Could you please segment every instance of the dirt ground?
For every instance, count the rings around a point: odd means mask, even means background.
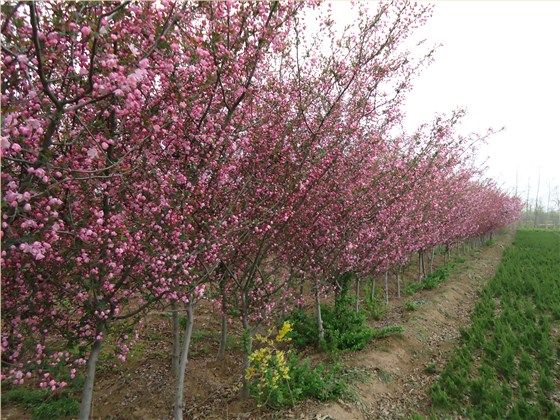
[[[238,387],[241,381],[239,332],[233,324],[230,331],[232,338],[225,361],[217,362],[215,357],[219,338],[219,315],[209,307],[198,307],[185,389],[186,419],[309,419],[318,420],[391,419],[409,418],[414,412],[425,413],[429,411],[428,389],[437,377],[437,373],[426,373],[424,368],[433,363],[437,372],[444,366],[457,342],[460,328],[468,325],[479,291],[494,274],[504,249],[513,240],[513,231],[496,236],[492,247],[485,247],[466,258],[466,262],[459,264],[442,285],[431,291],[420,291],[412,297],[393,298],[390,303],[390,309],[380,322],[372,322],[371,326],[402,325],[406,331],[402,335],[377,340],[361,351],[346,355],[342,359],[346,366],[355,367],[369,375],[367,381],[355,383],[356,398],[354,402],[339,402],[328,404],[307,402],[286,411],[264,412],[258,409],[254,402],[239,399]],[[169,419],[174,395],[173,382],[169,369],[171,348],[170,319],[169,314],[154,312],[147,319],[141,340],[124,365],[113,368],[111,364],[101,364],[96,377],[93,408],[93,419]],[[3,407],[1,419],[25,419],[31,417],[16,407]],[[417,309],[413,311],[406,311],[404,303],[408,300],[414,301]],[[415,266],[411,268],[405,279],[415,276]]]

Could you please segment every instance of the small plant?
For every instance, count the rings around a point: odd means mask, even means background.
[[[422,284],[422,288],[426,290],[430,290],[434,289],[440,285],[449,276],[451,268],[451,264],[449,264],[435,270],[430,274],[427,277]]]
[[[79,411],[79,403],[77,399],[70,396],[66,396],[58,399],[47,400],[36,406],[32,411],[32,415],[34,419],[54,419],[68,417],[74,417],[78,415]]]
[[[351,299],[347,287],[343,287],[337,294],[334,306],[321,305],[323,324],[325,334],[323,348],[330,351],[335,356],[340,352],[361,350],[375,336],[374,331],[367,326],[365,313],[355,311],[351,304]],[[318,335],[316,318],[299,310],[295,310],[289,315],[288,320],[294,328],[289,335],[295,345],[301,348],[318,342]],[[343,283],[347,285],[348,281]]]
[[[424,373],[429,374],[433,374],[437,373],[437,368],[435,364],[436,363],[429,363],[424,369]]]
[[[412,301],[406,301],[405,304],[405,310],[410,311],[416,311],[417,309],[417,304]]]
[[[406,294],[410,296],[414,295],[418,290],[422,290],[423,288],[423,284],[419,282],[410,282],[406,288]]]
[[[458,264],[462,264],[466,262],[468,260],[464,257],[459,255],[455,257],[454,262]]]
[[[419,290],[430,290],[434,289],[444,282],[449,275],[453,266],[451,263],[446,264],[446,265],[435,270],[426,277],[423,281],[409,284],[406,289],[406,293],[410,296],[415,294]]]

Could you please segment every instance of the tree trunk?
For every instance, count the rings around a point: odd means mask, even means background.
[[[301,280],[299,293],[297,306],[299,310],[300,309],[304,309],[303,308],[304,297],[303,299],[304,292],[304,278],[301,279]]]
[[[187,323],[180,357],[179,370],[177,377],[176,390],[174,409],[174,420],[183,420],[184,396],[184,386],[186,371],[188,360],[188,356],[192,334],[194,319],[194,304],[190,302],[186,304],[187,314]]]
[[[173,337],[172,360],[172,373],[174,378],[176,378],[179,372],[180,352],[180,344],[181,336],[180,332],[179,311],[178,301],[173,301],[171,305],[172,309],[172,323]]]
[[[318,341],[320,347],[324,341],[324,329],[321,311],[320,296],[319,283],[320,282],[316,281],[315,286],[315,292],[316,314],[317,319],[318,337]]]
[[[356,296],[355,307],[355,312],[357,313],[359,312],[359,308],[360,290],[360,281],[359,277],[356,277],[356,288],[355,292]]]
[[[429,271],[431,275],[433,272],[433,264],[435,253],[435,247],[432,246],[431,248],[430,263]]]
[[[227,302],[227,288],[225,282],[225,276],[222,276],[220,284],[222,301],[221,304],[221,330],[220,341],[217,358],[219,360],[223,360],[225,357],[225,353],[227,342],[227,316],[226,312]]]
[[[419,253],[419,280],[423,280],[425,277],[425,273],[424,254],[424,250],[420,250]]]
[[[221,330],[220,341],[217,358],[219,361],[224,359],[225,357],[225,353],[227,342],[227,318],[225,314],[221,314]]]
[[[388,270],[386,270],[385,273],[385,302],[388,306],[389,302],[389,297],[388,280]]]
[[[401,271],[400,267],[398,267],[396,272],[397,286],[397,296],[400,300],[401,296]]]
[[[286,317],[286,313],[287,303],[285,302],[281,302],[281,305],[279,317],[279,324],[282,325],[283,325]]]
[[[242,383],[241,398],[247,398],[250,396],[248,382],[246,375],[247,371],[250,367],[250,362],[249,357],[252,351],[252,339],[251,332],[249,327],[248,318],[248,314],[245,308],[242,315],[243,331],[243,339],[242,348],[243,353],[242,364],[243,369],[242,376]],[[244,296],[244,307],[246,299]]]
[[[101,351],[103,337],[101,340],[96,340],[93,344],[87,363],[86,377],[82,393],[79,416],[78,417],[79,420],[88,420],[90,416],[92,406],[94,383],[98,358]],[[101,328],[100,334],[105,334],[105,328]]]

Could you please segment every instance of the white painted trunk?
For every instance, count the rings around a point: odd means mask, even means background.
[[[172,373],[174,378],[176,378],[178,374],[179,370],[180,354],[180,340],[181,336],[180,332],[179,311],[178,302],[173,301],[171,307],[172,305],[172,323],[173,337],[172,360]]]
[[[321,311],[320,296],[319,284],[316,280],[315,291],[316,314],[317,319],[318,337],[319,345],[323,344],[324,338],[324,329]]]
[[[188,360],[188,356],[192,334],[194,319],[194,305],[190,302],[186,305],[187,313],[187,324],[185,330],[185,334],[183,342],[179,365],[179,371],[177,377],[174,410],[174,420],[183,420],[184,398],[184,388],[186,371]]]
[[[385,271],[385,303],[388,304],[389,304],[389,296],[388,279],[388,271]]]
[[[356,287],[355,292],[356,296],[355,307],[355,312],[358,313],[359,311],[360,290],[360,280],[357,276],[356,281]]]
[[[93,394],[96,366],[102,346],[102,340],[96,340],[93,344],[87,363],[86,378],[84,386],[82,391],[82,395],[79,415],[78,420],[88,420],[90,416],[92,407]],[[106,330],[102,329],[101,333],[104,334]]]

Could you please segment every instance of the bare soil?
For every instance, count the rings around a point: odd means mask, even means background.
[[[225,361],[216,361],[220,327],[219,314],[208,305],[199,305],[195,318],[195,329],[185,387],[186,419],[312,419],[316,420],[389,419],[409,418],[413,413],[428,413],[431,406],[426,392],[437,377],[437,373],[426,373],[424,368],[433,363],[437,372],[445,365],[457,343],[460,328],[468,325],[477,299],[477,293],[494,274],[505,247],[511,243],[514,234],[511,230],[496,237],[493,246],[485,247],[466,256],[466,262],[459,264],[442,285],[432,291],[421,291],[410,297],[392,298],[389,311],[381,321],[370,323],[376,328],[388,325],[402,325],[405,329],[404,334],[377,340],[361,351],[343,356],[342,361],[347,367],[356,367],[370,375],[366,381],[355,383],[356,399],[352,402],[339,401],[328,405],[309,401],[289,410],[270,412],[259,410],[253,400],[240,400],[238,390],[241,380],[241,360],[240,331],[235,323],[230,326],[231,343]],[[101,363],[95,380],[93,419],[171,419],[175,383],[170,372],[172,339],[170,329],[171,319],[167,313],[154,311],[146,319],[142,337],[125,364],[115,366],[111,363]],[[2,419],[28,419],[30,415],[18,407],[2,407]],[[417,274],[417,267],[411,267],[404,277],[405,281],[413,281]],[[415,302],[417,310],[407,311],[405,301]],[[436,256],[435,266],[441,265],[443,256]]]

